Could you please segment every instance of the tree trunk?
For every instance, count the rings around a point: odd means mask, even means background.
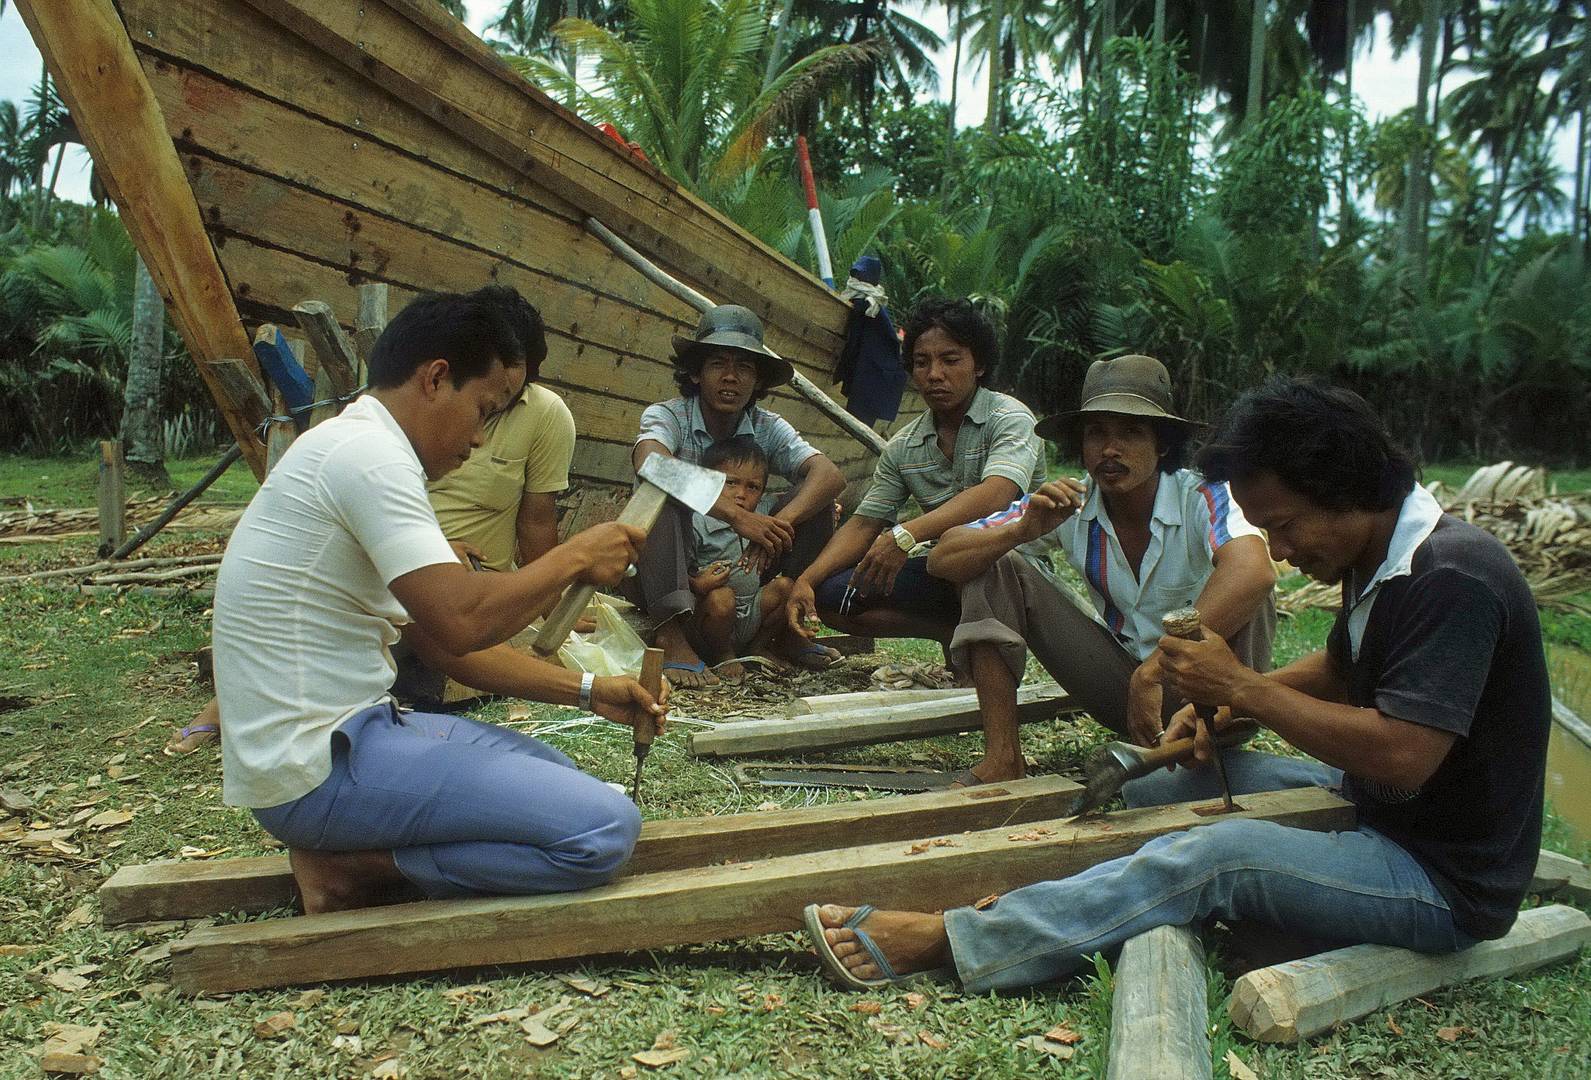
[[[1349,185],[1349,166],[1352,148],[1352,126],[1351,122],[1344,127],[1338,181],[1339,215],[1338,239],[1340,244],[1346,234],[1352,215]],[[1356,0],[1346,0],[1345,17],[1345,37],[1346,43],[1342,102],[1344,107],[1351,110],[1353,103],[1353,69],[1356,41],[1355,34]]]
[[[166,488],[171,486],[165,467],[161,420],[159,407],[162,349],[165,314],[163,300],[142,258],[136,257],[132,336],[124,392],[124,409],[121,426],[125,460],[130,469],[151,484]]]
[[[1584,258],[1591,259],[1591,181],[1587,171],[1588,131],[1587,117],[1588,105],[1582,105],[1578,113],[1579,128],[1576,149],[1576,198],[1573,219],[1580,230]]]
[[[1441,22],[1440,0],[1424,0],[1421,14],[1420,45],[1416,101],[1414,107],[1416,125],[1421,137],[1410,154],[1405,190],[1403,214],[1403,251],[1409,263],[1415,285],[1423,288],[1426,278],[1426,244],[1424,207],[1428,197],[1430,152],[1434,144],[1434,127],[1431,122],[1430,100],[1436,48]]]
[[[1114,83],[1111,77],[1111,68],[1108,56],[1108,47],[1115,34],[1117,23],[1117,14],[1115,0],[1104,0],[1100,31],[1097,37],[1097,54],[1100,116],[1107,124],[1114,110],[1116,93]]]
[[[1166,0],[1155,0],[1153,22],[1152,41],[1155,46],[1164,46],[1165,40]]]
[[[986,43],[989,71],[988,101],[985,122],[985,131],[992,135],[999,135],[1001,123],[1001,106],[1003,98],[1002,73],[1001,33],[1005,19],[1004,0],[993,0],[989,19],[986,25],[988,39]]]
[[[954,28],[955,41],[951,77],[951,85],[946,130],[945,162],[940,191],[942,204],[947,203],[954,166],[957,123],[956,118],[958,102],[959,74],[964,28],[965,0],[957,0]],[[787,9],[793,0],[787,0]]]
[[[1244,121],[1245,126],[1257,124],[1262,113],[1265,45],[1266,41],[1266,0],[1254,0],[1251,17],[1251,30],[1247,96]]]

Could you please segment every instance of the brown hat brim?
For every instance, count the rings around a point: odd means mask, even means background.
[[[1114,392],[1094,396],[1079,409],[1047,416],[1035,424],[1035,432],[1042,438],[1052,441],[1059,441],[1066,436],[1076,423],[1086,415],[1100,413],[1131,416],[1172,422],[1190,428],[1199,427],[1198,423],[1168,412],[1146,397],[1130,393]]]
[[[730,331],[720,331],[700,340],[676,336],[671,339],[676,367],[686,368],[704,351],[710,349],[728,349],[749,354],[756,360],[762,389],[770,389],[790,382],[794,374],[793,365],[769,351],[751,335]]]

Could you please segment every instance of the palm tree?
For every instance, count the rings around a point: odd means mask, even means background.
[[[9,196],[13,189],[25,183],[30,174],[27,143],[29,131],[15,103],[10,101],[0,101],[0,198]]]
[[[563,45],[596,58],[594,90],[577,84],[567,72],[539,57],[510,57],[510,62],[545,88],[574,95],[581,113],[594,121],[609,122],[642,147],[657,167],[696,190],[733,178],[755,165],[770,133],[813,96],[878,60],[878,49],[870,44],[828,46],[795,62],[764,89],[762,61],[770,30],[760,0],[631,0],[624,31],[617,33],[580,18],[556,22],[553,31]]]
[[[905,95],[916,89],[931,91],[938,89],[938,70],[930,54],[942,48],[945,42],[924,24],[890,5],[890,0],[794,0],[793,18],[805,32],[788,50],[790,62],[797,62],[834,43],[860,47],[871,43],[874,60],[852,72],[851,90],[865,138],[872,139],[872,100],[878,88]]]
[[[1513,207],[1504,220],[1505,229],[1522,216],[1525,229],[1540,227],[1545,222],[1562,214],[1570,206],[1570,198],[1562,188],[1562,171],[1556,161],[1552,146],[1548,140],[1537,138],[1520,155],[1517,176],[1506,200]]]

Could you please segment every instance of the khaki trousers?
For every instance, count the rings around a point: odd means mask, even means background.
[[[1141,662],[1124,647],[1072,590],[1051,579],[1015,550],[1002,557],[982,575],[961,587],[961,620],[951,641],[951,658],[958,671],[971,671],[969,646],[983,644],[994,645],[1015,679],[1020,683],[1029,651],[1085,712],[1120,735],[1127,733],[1127,695],[1129,678]],[[1237,657],[1253,670],[1269,671],[1276,616],[1273,595],[1230,643]],[[1183,704],[1167,695],[1163,711],[1167,718]]]

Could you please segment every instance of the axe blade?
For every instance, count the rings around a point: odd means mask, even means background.
[[[724,473],[662,454],[652,454],[644,460],[638,472],[639,479],[651,484],[697,513],[705,515],[710,511],[721,493],[727,478]]]

